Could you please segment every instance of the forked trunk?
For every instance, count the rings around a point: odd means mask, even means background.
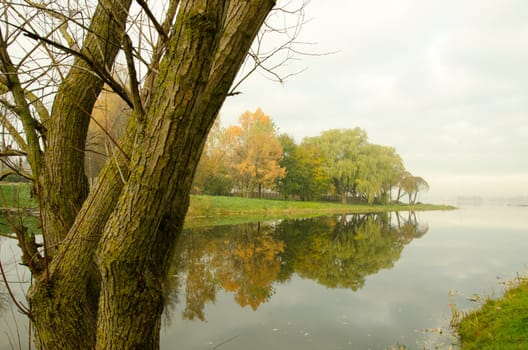
[[[187,0],[180,3],[180,10],[150,95],[143,115],[136,110],[130,119],[127,131],[120,142],[125,154],[108,161],[96,185],[80,209],[75,210],[74,220],[59,231],[60,235],[52,235],[60,244],[53,251],[53,261],[37,279],[28,294],[38,349],[158,349],[160,324],[164,303],[166,274],[186,213],[193,176],[208,133],[255,35],[274,4],[272,0],[224,1]],[[47,166],[60,166],[58,157],[49,159]],[[43,208],[51,218],[52,204]],[[54,182],[48,176],[43,183]],[[63,217],[55,215],[58,223]]]

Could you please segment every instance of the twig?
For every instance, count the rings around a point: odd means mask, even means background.
[[[229,342],[230,342],[235,339],[239,337],[239,335],[236,335],[220,343],[213,347],[213,350],[215,350],[219,348],[220,346],[224,345]]]
[[[3,265],[0,259],[0,271],[7,290],[10,297],[17,308],[18,308],[20,312],[32,319],[32,316],[28,308],[18,302],[13,292],[7,279],[7,277],[3,268]]]
[[[136,0],[136,1],[145,12],[147,16],[152,22],[155,28],[160,36],[163,40],[165,42],[169,41],[168,40],[168,36],[163,27],[156,19],[152,12],[150,10],[147,4],[144,0]]]
[[[45,43],[57,48],[66,53],[79,58],[87,64],[99,78],[109,85],[115,93],[116,93],[132,108],[134,107],[133,103],[123,87],[116,81],[106,69],[85,54],[65,46],[61,44],[20,27],[16,28],[23,32],[25,36],[31,39]]]

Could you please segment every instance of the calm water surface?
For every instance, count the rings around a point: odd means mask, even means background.
[[[527,269],[528,208],[510,207],[490,208],[478,207],[445,212],[423,212],[410,216],[404,213],[398,223],[397,216],[356,216],[290,221],[204,229],[187,232],[181,253],[191,264],[176,269],[174,283],[180,286],[172,297],[178,301],[170,309],[162,336],[163,349],[171,349],[177,343],[184,349],[383,349],[403,344],[411,348],[430,349],[440,345],[447,349],[454,340],[449,334],[448,326],[451,315],[450,302],[462,309],[474,308],[479,305],[467,299],[475,295],[500,295],[504,287],[499,282]]]
[[[302,220],[288,220],[189,230],[183,235],[171,274],[171,290],[161,337],[162,349],[391,349],[400,344],[415,349],[447,348],[455,341],[448,331],[451,303],[462,309],[473,309],[479,305],[467,299],[475,295],[500,295],[504,287],[499,282],[527,270],[528,228],[528,207],[464,208],[456,211],[371,215],[351,215]],[[20,330],[28,328],[6,300],[0,320],[0,331],[11,339],[17,339],[14,320],[18,320]],[[10,244],[1,240],[0,255],[10,254]],[[10,349],[8,337],[0,336],[0,350]],[[0,285],[0,300],[6,289]],[[11,275],[17,269],[12,264]]]

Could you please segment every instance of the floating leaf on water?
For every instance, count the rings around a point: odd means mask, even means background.
[[[481,297],[477,294],[473,294],[472,296],[467,298],[468,300],[473,302],[477,302],[481,301]]]

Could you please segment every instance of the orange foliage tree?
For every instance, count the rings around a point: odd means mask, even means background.
[[[239,117],[239,125],[229,127],[225,132],[231,140],[232,149],[231,160],[233,176],[236,186],[246,197],[257,189],[258,195],[261,198],[263,189],[274,187],[275,181],[279,178],[284,177],[286,173],[285,169],[281,167],[279,163],[282,158],[283,150],[277,134],[276,128],[269,116],[264,114],[263,110],[259,108],[254,112],[247,111]]]

